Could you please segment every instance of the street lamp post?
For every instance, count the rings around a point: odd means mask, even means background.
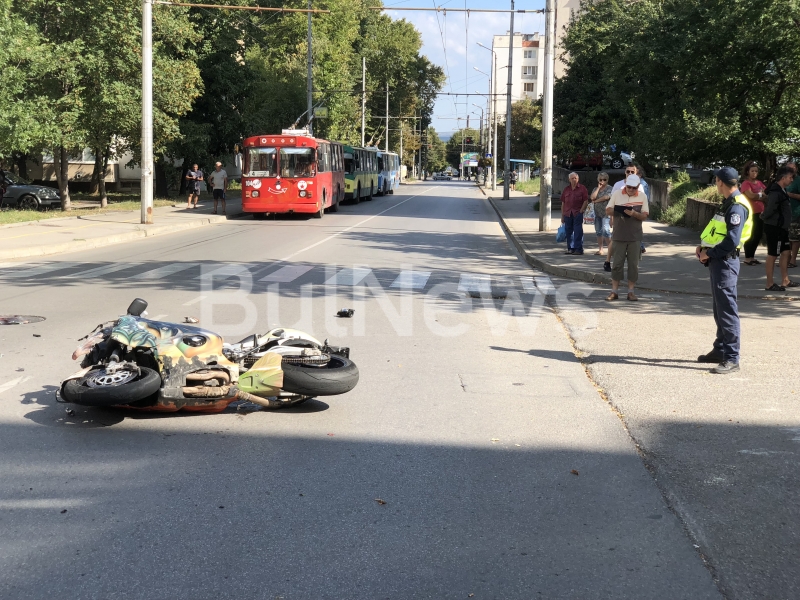
[[[152,0],[142,0],[142,112],[141,201],[141,224],[147,224],[153,223],[153,110],[152,73]]]
[[[478,42],[479,46],[490,51],[494,56],[494,65],[493,76],[490,77],[490,88],[492,92],[491,102],[492,110],[490,115],[490,119],[494,126],[493,137],[493,149],[492,159],[494,168],[492,174],[492,190],[495,191],[497,186],[497,147],[498,127],[496,106],[497,96],[497,77],[498,73],[497,64],[497,53],[492,49]]]
[[[510,176],[511,128],[512,92],[513,49],[514,45],[514,0],[511,0],[511,10],[510,17],[508,71],[507,86],[505,133],[504,179],[504,185],[503,200],[510,200]]]
[[[488,138],[486,146],[487,151],[491,153],[492,145],[492,106],[490,103],[488,112],[489,112],[487,123],[487,138]],[[474,67],[475,70],[489,77],[489,81],[490,91],[492,88],[492,76]],[[492,172],[491,167],[488,167],[489,171],[487,175],[490,178],[494,181],[494,179],[491,174]],[[487,96],[487,101],[491,103],[492,102],[492,98]]]

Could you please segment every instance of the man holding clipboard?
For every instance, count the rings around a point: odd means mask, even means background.
[[[606,215],[614,215],[614,228],[612,234],[612,291],[605,300],[612,301],[619,299],[618,292],[619,284],[622,279],[625,264],[627,260],[627,275],[628,289],[627,300],[632,301],[639,300],[634,291],[635,285],[638,279],[638,268],[641,255],[641,244],[643,237],[643,221],[648,218],[649,208],[647,197],[640,188],[640,177],[634,174],[626,177],[624,187],[615,191],[611,197],[606,208]]]

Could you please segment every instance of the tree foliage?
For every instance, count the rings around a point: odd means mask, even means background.
[[[644,163],[660,160],[706,164],[720,163],[739,164],[754,157],[771,166],[778,155],[800,155],[800,0],[643,0],[628,2],[621,0],[599,0],[584,3],[582,11],[568,28],[564,41],[568,72],[555,86],[555,152],[568,153],[613,143],[636,152]]]
[[[57,175],[67,209],[68,197],[67,156],[89,146],[97,155],[96,175],[113,155],[131,149],[136,161],[140,155],[141,99],[141,3],[128,0],[0,0],[0,49],[5,57],[4,93],[0,101],[0,160],[16,154],[53,153],[57,164]],[[230,155],[244,137],[287,128],[306,111],[307,15],[295,13],[262,13],[154,5],[154,145],[157,183],[166,183],[167,166],[180,159],[205,164]],[[313,122],[315,135],[357,144],[361,139],[361,59],[366,57],[366,141],[376,145],[389,138],[392,149],[399,149],[398,119],[392,119],[386,132],[386,88],[389,84],[389,116],[422,116],[422,130],[430,123],[435,97],[444,80],[443,71],[420,54],[422,43],[419,32],[406,20],[395,20],[369,7],[381,5],[377,0],[314,0],[314,6],[332,12],[313,16],[313,50],[314,100],[329,108],[329,117]],[[306,0],[209,0],[213,3],[306,8]],[[408,150],[419,148],[419,136],[410,136]]]
[[[511,135],[511,158],[532,160],[540,156],[541,152],[542,110],[541,102],[525,99],[512,104]],[[498,163],[503,170],[505,157],[505,138],[506,132],[505,123],[500,123],[498,127]]]

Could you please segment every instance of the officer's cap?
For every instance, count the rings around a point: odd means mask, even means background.
[[[732,167],[723,167],[714,171],[714,176],[720,180],[723,184],[730,186],[736,185],[739,180],[739,175],[737,171]]]

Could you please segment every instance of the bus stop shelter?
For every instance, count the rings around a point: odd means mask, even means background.
[[[523,182],[531,180],[531,174],[535,161],[522,159],[510,159],[511,170],[517,170],[517,182]]]

